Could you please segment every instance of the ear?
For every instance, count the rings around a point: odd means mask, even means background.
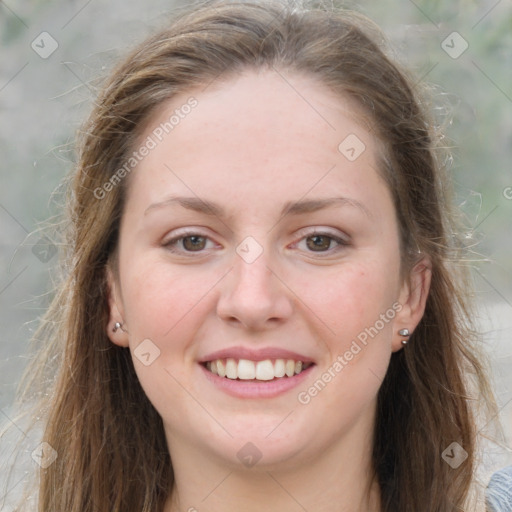
[[[427,299],[429,293],[431,281],[432,268],[430,259],[425,255],[420,261],[416,263],[408,275],[404,279],[400,293],[399,302],[402,307],[395,317],[395,331],[393,335],[392,346],[393,353],[403,348],[402,340],[407,339],[399,334],[399,330],[406,329],[412,334],[423,316]]]
[[[106,327],[109,339],[115,344],[122,347],[128,347],[129,343],[128,333],[124,321],[124,311],[118,285],[115,278],[114,273],[111,268],[107,265],[107,290],[109,309],[109,321]],[[117,323],[121,323],[121,327],[116,328]]]

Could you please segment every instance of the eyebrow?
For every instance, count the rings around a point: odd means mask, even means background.
[[[286,202],[280,214],[280,218],[288,215],[297,215],[315,212],[328,207],[337,206],[351,206],[360,210],[368,217],[372,217],[370,211],[358,200],[342,197],[327,198],[292,201]],[[221,218],[225,218],[226,214],[223,208],[219,205],[213,202],[195,197],[171,196],[159,202],[151,204],[144,212],[145,215],[152,210],[158,209],[176,204],[186,209],[200,213]]]

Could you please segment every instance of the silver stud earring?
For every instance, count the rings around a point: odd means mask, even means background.
[[[402,328],[404,329],[399,330],[398,334],[403,337],[408,338],[411,336],[410,331],[406,328]],[[402,339],[402,345],[407,345],[408,341],[408,339],[404,339],[403,341]]]
[[[113,330],[114,334],[118,329],[122,329],[122,323],[118,322],[116,322],[113,328]]]

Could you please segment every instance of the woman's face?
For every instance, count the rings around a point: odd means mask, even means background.
[[[128,195],[121,223],[117,275],[110,274],[111,340],[118,345],[129,346],[141,385],[162,418],[174,464],[181,454],[200,454],[229,465],[292,465],[347,448],[347,441],[370,444],[377,394],[393,351],[401,349],[400,328],[414,329],[423,311],[400,276],[399,232],[390,192],[377,171],[377,140],[363,126],[353,105],[307,77],[270,71],[248,72],[223,83],[218,82],[172,99],[155,113],[137,147],[139,162],[131,174]],[[124,331],[112,332],[112,324],[121,320]]]

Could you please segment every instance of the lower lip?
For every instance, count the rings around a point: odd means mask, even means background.
[[[283,394],[299,385],[308,375],[316,365],[313,364],[299,374],[289,377],[284,377],[268,381],[254,381],[231,379],[214,374],[200,364],[200,366],[206,378],[222,391],[232,396],[240,398],[272,398]]]

